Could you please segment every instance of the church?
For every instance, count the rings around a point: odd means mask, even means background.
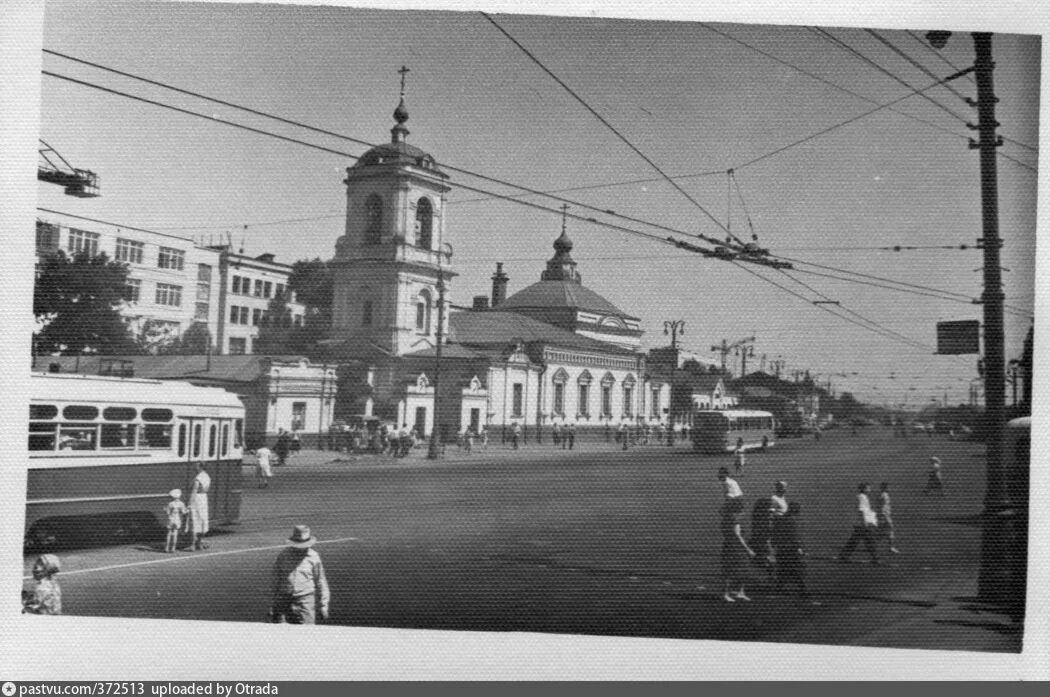
[[[640,321],[583,285],[563,218],[561,233],[553,241],[553,254],[535,283],[507,296],[509,279],[499,263],[492,278],[492,295],[476,297],[471,307],[455,306],[447,299],[456,274],[450,265],[445,203],[450,179],[431,155],[406,141],[408,113],[402,92],[389,142],[372,148],[347,169],[345,234],[338,239],[332,261],[333,295],[331,336],[319,346],[320,358],[344,366],[339,400],[355,414],[373,416],[429,436],[436,423],[443,441],[451,441],[466,430],[486,429],[490,438],[506,438],[517,426],[526,442],[547,439],[554,426],[573,425],[580,436],[607,436],[623,424],[631,426],[667,424],[671,390],[668,380],[647,375]]]

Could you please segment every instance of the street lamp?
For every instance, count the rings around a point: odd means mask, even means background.
[[[446,290],[442,260],[450,261],[453,254],[453,247],[448,243],[442,243],[441,248],[438,252],[437,286],[438,296],[438,321],[435,335],[436,341],[436,348],[434,372],[434,380],[433,425],[427,455],[428,459],[438,459],[441,451],[440,440],[440,424],[442,411],[440,407],[440,382],[442,351],[444,338],[445,302],[445,294]]]
[[[1003,142],[996,134],[995,105],[997,101],[993,86],[992,34],[988,32],[972,32],[975,54],[974,72],[977,86],[977,100],[968,102],[978,110],[978,125],[970,127],[978,131],[979,141],[970,140],[970,148],[979,150],[983,233],[980,244],[983,249],[983,291],[982,296],[985,345],[984,361],[987,461],[985,503],[985,522],[982,532],[982,555],[977,594],[982,598],[993,600],[1017,600],[1008,596],[1012,591],[1007,547],[1010,540],[1007,518],[1010,507],[1002,456],[1003,426],[1005,406],[1005,354],[1003,307],[1004,301],[1001,278],[997,178],[996,150]],[[945,31],[931,31],[925,36],[934,48],[943,48],[952,33]]]
[[[670,334],[672,338],[671,343],[672,350],[677,350],[677,338],[678,334],[684,334],[685,323],[683,319],[671,321],[665,321],[663,324],[665,336],[666,335]]]

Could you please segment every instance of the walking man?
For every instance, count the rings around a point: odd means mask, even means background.
[[[742,473],[746,460],[744,447],[742,439],[738,439],[736,448],[734,451],[734,461],[735,471],[738,475]]]
[[[256,472],[258,483],[260,488],[267,488],[272,477],[271,459],[274,453],[264,444],[254,452],[257,459],[257,465]]]
[[[269,612],[270,621],[274,623],[305,624],[315,624],[317,617],[325,621],[329,615],[330,591],[320,556],[312,547],[318,541],[312,536],[308,526],[296,525],[288,542],[289,546],[280,552],[274,564],[272,576],[272,602]]]
[[[900,553],[895,544],[895,534],[891,506],[888,481],[881,484],[878,500],[879,507],[877,513],[878,530],[881,537],[887,538],[889,545],[889,551],[894,554]]]
[[[576,427],[574,423],[570,423],[568,426],[568,430],[567,435],[569,448],[570,450],[574,449],[575,440],[576,434]]]
[[[863,541],[866,549],[871,559],[872,564],[879,565],[879,561],[875,545],[875,535],[877,528],[877,517],[870,504],[869,496],[871,488],[868,483],[862,483],[858,485],[857,504],[857,511],[853,531],[844,548],[838,557],[838,561],[848,563],[858,542]]]

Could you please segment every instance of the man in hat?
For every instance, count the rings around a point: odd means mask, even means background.
[[[279,553],[273,568],[272,584],[273,596],[269,613],[270,621],[274,623],[286,622],[290,624],[316,624],[315,616],[323,620],[328,619],[330,592],[320,556],[312,547],[316,542],[308,526],[296,525],[288,541],[289,546]]]

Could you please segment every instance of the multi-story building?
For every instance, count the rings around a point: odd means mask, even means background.
[[[271,304],[275,298],[283,296],[292,326],[302,326],[306,308],[295,300],[294,293],[286,288],[293,267],[273,261],[275,255],[265,254],[253,257],[231,252],[227,247],[210,247],[221,256],[219,285],[220,291],[220,305],[225,309],[218,320],[217,331],[215,335],[219,353],[235,355],[256,353],[254,346]]]
[[[285,293],[292,267],[273,262],[273,255],[265,254],[255,258],[229,252],[225,247],[205,247],[197,245],[191,238],[121,225],[40,208],[36,225],[36,247],[38,255],[61,249],[71,255],[80,252],[96,255],[101,253],[128,266],[127,301],[122,311],[134,332],[148,342],[158,345],[181,334],[194,324],[205,324],[212,339],[214,353],[252,353],[252,345],[272,298]],[[288,293],[287,308],[294,323],[301,323],[305,308]]]

